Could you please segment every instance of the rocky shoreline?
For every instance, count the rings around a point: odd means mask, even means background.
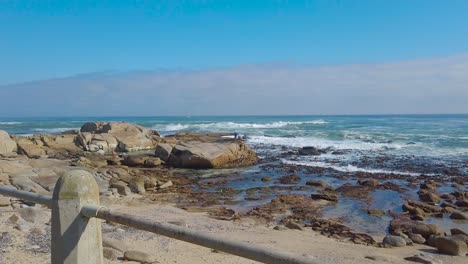
[[[278,159],[292,151],[299,155],[320,155],[328,152],[340,155],[336,150],[319,149],[312,147],[286,150],[278,156],[264,155],[260,158],[244,141],[232,139],[228,134],[208,134],[180,133],[170,136],[162,137],[155,131],[136,125],[120,122],[90,122],[83,125],[79,131],[70,131],[54,135],[36,135],[28,137],[11,136],[0,130],[0,184],[13,186],[19,189],[44,194],[50,194],[57,180],[65,171],[78,168],[87,170],[94,175],[99,185],[102,199],[115,203],[128,198],[142,199],[156,203],[172,204],[188,212],[205,212],[212,218],[227,221],[253,220],[259,225],[273,225],[275,230],[309,230],[336,240],[375,247],[399,247],[423,244],[435,248],[439,253],[465,257],[468,252],[467,245],[468,240],[467,229],[453,228],[448,232],[431,223],[424,223],[428,219],[444,219],[449,218],[463,226],[468,222],[468,193],[466,189],[466,176],[453,174],[449,176],[433,177],[378,173],[352,172],[340,172],[335,169],[276,163]],[[338,219],[326,216],[328,208],[336,207],[345,199],[362,201],[362,210],[378,221],[383,216],[391,218],[388,225],[388,235],[382,239],[366,233],[354,231],[349,225],[349,219]],[[18,210],[29,208],[27,203],[0,196],[0,211],[19,216],[14,225],[16,229],[31,231],[33,227],[25,222]],[[405,196],[398,210],[384,210],[374,205],[373,194],[377,191],[391,191]],[[223,173],[207,178],[199,169],[214,169]],[[240,168],[255,166],[257,171],[249,172],[250,177],[245,177]],[[319,176],[312,178],[303,175],[323,175],[340,182],[326,181]],[[234,184],[249,186],[241,191]],[[8,241],[8,235],[3,235],[2,240]],[[248,202],[250,206],[242,206],[242,202]],[[439,188],[449,184],[450,188]]]

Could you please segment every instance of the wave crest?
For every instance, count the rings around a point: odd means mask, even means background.
[[[199,130],[215,130],[217,131],[222,130],[245,129],[263,129],[280,128],[290,126],[297,126],[310,124],[315,125],[321,125],[329,123],[321,119],[319,120],[315,120],[298,122],[286,121],[277,121],[269,123],[249,123],[227,122],[198,123],[190,124],[183,124],[179,123],[175,124],[164,124],[166,125],[159,124],[152,127],[153,129],[165,131],[176,131],[188,129]]]

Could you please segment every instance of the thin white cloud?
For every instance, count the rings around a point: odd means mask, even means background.
[[[334,65],[320,66],[276,66],[252,65],[194,71],[154,71],[118,73],[99,73],[20,84],[0,86],[0,116],[33,116],[44,115],[48,116],[65,115],[69,116],[92,115],[240,115],[295,114],[341,114],[468,113],[468,53],[449,57],[377,64]]]

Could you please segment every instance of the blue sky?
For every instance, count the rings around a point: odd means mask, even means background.
[[[389,1],[341,1],[337,0],[319,1],[261,1],[255,0],[215,1],[33,1],[0,1],[0,55],[1,61],[0,84],[6,84],[110,70],[200,69],[248,64],[310,64],[314,65],[331,64],[371,63],[437,57],[468,52],[468,1],[393,0]]]
[[[111,115],[185,115],[304,114],[468,113],[468,1],[395,0],[267,1],[254,0],[218,1],[45,1],[0,1],[0,98],[5,98],[0,105],[0,116]]]

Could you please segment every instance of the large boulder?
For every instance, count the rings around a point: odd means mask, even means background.
[[[46,155],[46,151],[44,147],[44,143],[37,137],[17,137],[15,138],[18,148],[18,153],[21,154],[25,155],[30,158],[38,158],[42,156]]]
[[[160,158],[161,160],[166,161],[168,160],[171,154],[173,147],[171,144],[164,143],[160,143],[156,148],[155,152],[155,156]]]
[[[4,154],[14,152],[16,152],[17,148],[17,145],[15,141],[11,139],[10,135],[5,131],[1,130],[0,131],[0,154]]]
[[[124,122],[88,122],[83,125],[80,130],[82,134],[86,133],[95,134],[108,134],[115,138],[118,143],[117,146],[117,151],[127,152],[150,149],[154,149],[159,140],[159,135],[154,131],[145,128],[141,126]],[[100,139],[93,136],[90,141],[85,142],[87,145],[92,144],[94,139],[95,144],[99,141],[106,141],[107,147],[111,150],[115,142],[108,136],[104,136],[105,138]]]
[[[240,141],[220,141],[218,142],[194,142],[182,143],[175,146],[174,147],[168,160],[168,164],[175,167],[186,168],[206,169],[215,168],[226,168],[252,165],[258,162],[257,154],[244,143]]]
[[[440,253],[445,254],[457,256],[465,256],[468,252],[468,250],[467,243],[459,239],[458,239],[451,237],[438,237],[435,242],[437,248]]]

